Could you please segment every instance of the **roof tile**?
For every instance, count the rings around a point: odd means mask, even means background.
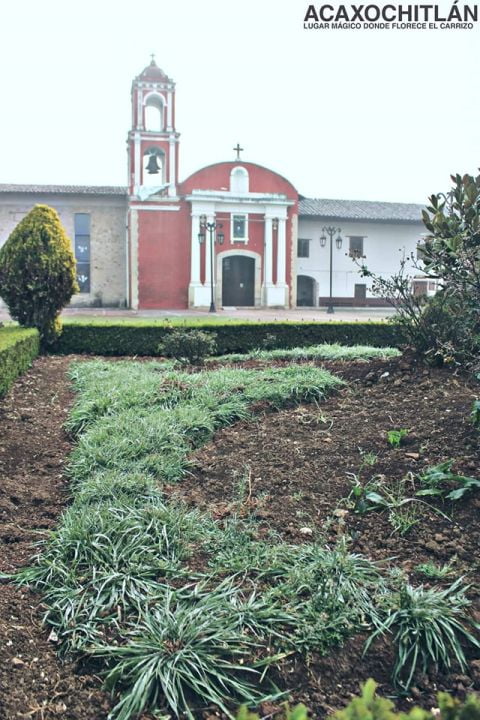
[[[354,220],[396,222],[422,222],[421,212],[424,206],[418,204],[368,201],[357,201],[326,199],[319,199],[301,198],[299,205],[299,215],[304,217],[335,218],[343,220]]]

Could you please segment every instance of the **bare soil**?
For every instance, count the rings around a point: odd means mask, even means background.
[[[453,576],[446,581],[447,585],[462,574],[472,586],[470,593],[475,621],[480,621],[480,493],[472,494],[454,503],[434,504],[451,518],[450,522],[423,505],[418,522],[405,536],[393,531],[386,512],[372,512],[361,515],[346,511],[344,500],[352,488],[348,478],[359,472],[363,452],[374,452],[378,459],[374,467],[362,470],[363,481],[378,473],[392,489],[407,475],[452,458],[459,473],[477,478],[480,474],[479,435],[469,420],[473,400],[479,392],[479,385],[446,370],[418,368],[412,360],[403,358],[389,361],[322,363],[348,381],[348,387],[318,405],[306,405],[265,415],[255,423],[241,423],[219,431],[212,442],[194,453],[192,474],[170,492],[220,519],[236,514],[253,516],[257,521],[259,538],[273,528],[288,542],[308,542],[323,535],[332,544],[344,533],[353,538],[352,550],[381,561],[396,558],[390,563],[405,570],[413,584],[434,584],[417,570],[419,564],[433,561],[438,566],[453,560]],[[362,658],[365,637],[356,637],[327,657],[310,657],[308,665],[298,660],[285,664],[281,674],[282,685],[294,688],[293,695],[321,716],[345,704],[358,689],[359,682],[373,676],[382,686],[383,693],[394,694],[389,679],[394,661],[391,637],[379,642]],[[412,693],[415,702],[432,708],[439,688],[459,694],[480,689],[480,658],[471,655],[468,675],[419,677]],[[400,448],[392,448],[385,437],[390,429],[408,428],[408,435]],[[413,494],[415,488],[407,482],[406,490]]]
[[[70,443],[62,427],[73,398],[66,373],[71,357],[43,357],[36,360],[32,368],[16,382],[10,393],[0,401],[0,573],[11,573],[27,562],[33,551],[32,545],[55,526],[59,514],[68,500],[67,482],[62,469],[70,450]],[[41,625],[42,608],[38,596],[10,584],[1,583],[0,591],[0,720],[24,719],[37,720],[63,719],[74,720],[100,720],[108,715],[109,698],[100,689],[100,680],[77,664],[64,664],[57,655],[55,645],[48,640],[48,632]]]
[[[358,473],[362,451],[377,454],[376,466],[362,473],[381,474],[392,487],[407,474],[454,457],[456,470],[472,476],[480,476],[478,435],[467,418],[479,386],[446,370],[424,370],[405,360],[324,364],[350,381],[349,386],[317,407],[313,404],[262,415],[255,423],[240,423],[217,433],[213,442],[194,453],[192,474],[169,491],[221,519],[238,512],[252,515],[256,519],[259,537],[272,527],[291,542],[310,542],[320,532],[332,543],[345,532],[354,538],[354,550],[378,559],[395,558],[395,564],[405,569],[414,583],[428,582],[417,570],[419,563],[430,561],[440,565],[454,558],[454,576],[466,575],[476,619],[480,621],[479,515],[480,499],[478,492],[451,506],[438,506],[453,518],[450,523],[426,508],[419,522],[404,537],[392,532],[386,513],[345,514],[341,501],[351,491],[347,473]],[[29,561],[34,543],[55,524],[68,499],[68,486],[63,470],[71,445],[62,427],[73,398],[66,373],[71,357],[40,357],[0,403],[0,572],[9,573]],[[0,720],[35,719],[103,720],[111,705],[93,668],[78,663],[63,664],[41,623],[41,599],[9,583],[0,584]],[[311,656],[308,663],[290,658],[280,670],[277,679],[284,687],[292,688],[292,699],[304,702],[320,717],[343,705],[358,689],[359,682],[373,675],[382,685],[383,692],[392,693],[389,678],[394,658],[390,639],[378,643],[366,657],[362,657],[365,637],[356,637],[327,657]],[[417,703],[430,708],[437,689],[448,689],[460,695],[480,687],[480,658],[471,656],[468,673],[419,677],[412,693]],[[387,430],[409,428],[406,444],[394,450],[386,441]]]

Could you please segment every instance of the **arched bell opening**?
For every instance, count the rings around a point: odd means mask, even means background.
[[[147,99],[145,103],[144,115],[145,129],[151,132],[162,132],[164,129],[164,103],[162,98],[158,95],[150,95]]]
[[[165,182],[165,154],[161,149],[154,147],[149,147],[144,153],[143,157],[142,180],[142,185],[149,186],[162,186]]]

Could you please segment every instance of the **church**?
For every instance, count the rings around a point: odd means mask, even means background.
[[[275,170],[243,160],[239,143],[232,151],[233,159],[203,167],[185,179],[179,181],[179,154],[180,140],[175,109],[175,82],[157,66],[155,59],[133,80],[131,95],[131,128],[128,133],[128,187],[0,184],[0,247],[20,220],[37,203],[53,206],[72,240],[80,292],[71,300],[71,306],[124,307],[135,309],[214,309],[238,307],[281,308],[331,306],[363,306],[384,304],[381,298],[372,296],[368,282],[360,276],[355,260],[363,257],[370,270],[387,276],[399,269],[400,253],[417,254],[425,230],[421,220],[421,204],[313,199],[302,196],[293,184]],[[415,291],[431,293],[435,287],[420,275],[414,281]]]

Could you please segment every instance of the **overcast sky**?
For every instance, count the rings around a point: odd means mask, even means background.
[[[304,31],[303,19],[308,3],[303,0],[147,0],[138,3],[106,0],[3,0],[0,17],[0,64],[1,86],[0,183],[126,184],[126,136],[130,122],[130,90],[132,78],[141,71],[154,51],[158,65],[177,83],[177,130],[181,133],[180,180],[203,165],[235,158],[232,149],[238,140],[245,149],[243,159],[270,167],[287,177],[302,194],[313,197],[423,202],[430,193],[448,189],[450,172],[475,172],[480,164],[480,24],[472,31]],[[452,4],[439,2],[448,11]]]

